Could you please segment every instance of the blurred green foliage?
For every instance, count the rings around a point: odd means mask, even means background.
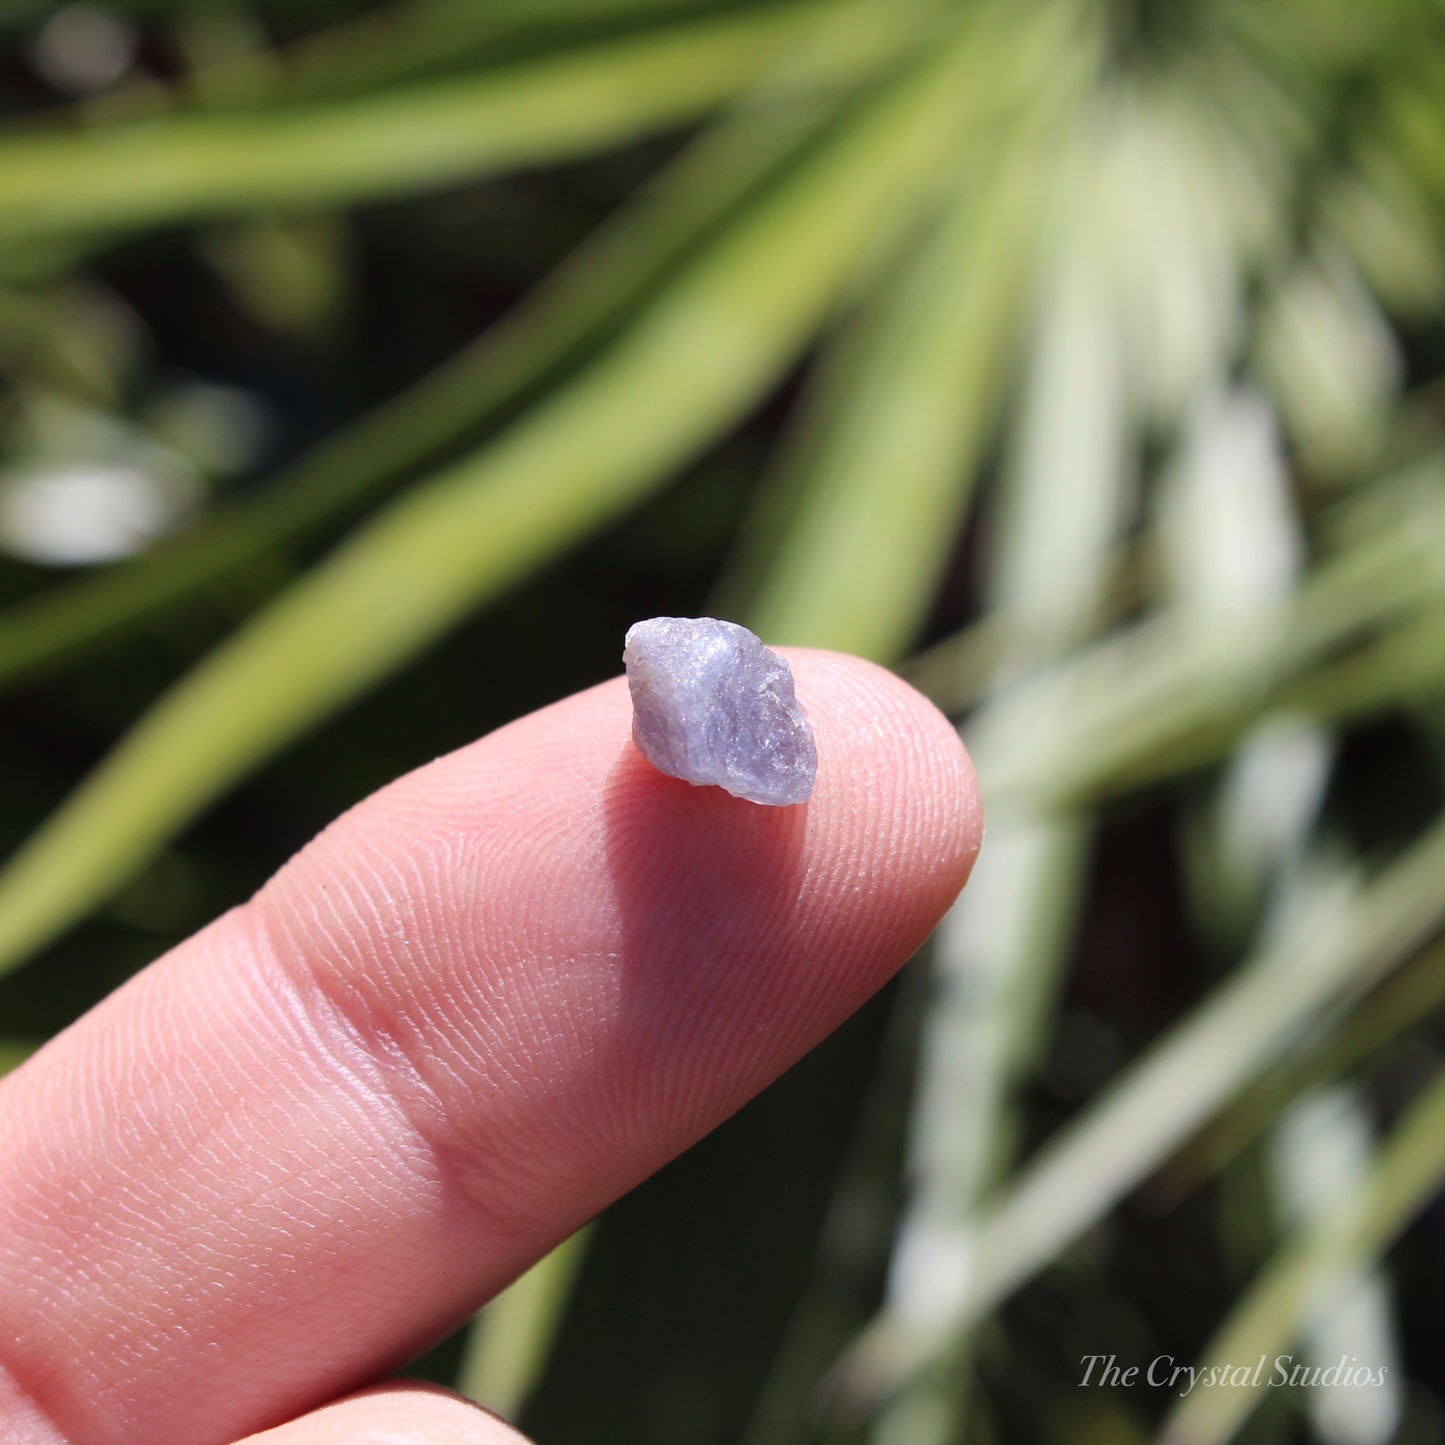
[[[590,1242],[537,1268],[426,1366],[509,1408],[546,1441],[1020,1441],[1437,1440],[1442,1433],[1439,1192],[1444,1173],[1441,928],[1445,897],[1445,10],[1420,0],[389,0],[386,4],[132,3],[9,6],[0,69],[0,682],[8,782],[0,822],[0,1069],[258,881],[341,806],[432,754],[617,668],[622,630],[640,614],[722,611],[780,642],[839,647],[897,665],[963,724],[991,807],[988,848],[924,964],[737,1120],[609,1213]],[[1279,1352],[1330,1364],[1337,1347],[1391,1373],[1362,1406],[1325,1391],[1081,1390],[1084,1355],[1206,1363]]]

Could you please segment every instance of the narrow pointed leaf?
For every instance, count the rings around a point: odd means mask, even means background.
[[[506,1418],[516,1419],[542,1374],[565,1311],[566,1303],[587,1252],[590,1230],[583,1230],[566,1239],[486,1306],[474,1320],[468,1332],[466,1348],[455,1385],[460,1393]]]
[[[994,147],[985,164],[965,165],[922,250],[862,313],[834,348],[799,434],[761,498],[715,607],[724,615],[742,615],[770,641],[840,648],[883,660],[900,655],[925,616],[970,497],[997,404],[1010,378],[1013,339],[1025,290],[1044,179],[1041,159],[1060,94],[1052,88],[1047,107],[1037,104],[1039,77],[1068,37],[1050,24],[1043,36],[1017,24],[1013,48],[981,46],[976,57],[975,98],[983,114],[1002,115],[1017,137],[1001,158]],[[1049,84],[1067,89],[1074,73],[1052,67]]]
[[[81,231],[148,226],[253,208],[280,206],[316,208],[421,191],[476,175],[589,154],[706,113],[748,84],[787,47],[805,39],[833,0],[719,14],[503,69],[409,86],[334,102],[246,112],[182,115],[88,131],[14,134],[0,142],[0,243]]]
[[[11,966],[89,908],[238,778],[429,645],[459,618],[639,499],[749,407],[804,345],[867,247],[881,214],[912,202],[956,140],[951,120],[959,113],[957,49],[945,48],[878,91],[829,133],[787,177],[755,202],[575,381],[527,414],[494,442],[389,507],[163,697],[0,875],[0,968]]]
[[[1376,1259],[1438,1192],[1445,1181],[1445,1076],[1438,1075],[1379,1150],[1374,1166],[1358,1188],[1331,1201],[1312,1226],[1288,1241],[1236,1305],[1204,1353],[1200,1367],[1207,1372],[1234,1361],[1265,1359],[1270,1362],[1287,1352],[1308,1314],[1354,1271]],[[1159,1445],[1221,1445],[1232,1438],[1260,1400],[1262,1391],[1231,1382],[1226,1370],[1211,1387],[1192,1390],[1166,1423]],[[1352,1365],[1371,1369],[1379,1362],[1359,1360]]]
[[[252,493],[215,509],[196,529],[124,564],[56,586],[0,614],[0,693],[70,661],[253,561],[356,508],[388,484],[440,459],[592,355],[716,227],[831,118],[834,106],[804,104],[785,115],[763,103],[747,107],[709,131],[617,218],[606,225],[511,314],[436,370],[332,436]]]
[[[949,1324],[908,1339],[863,1339],[854,1363],[870,1391],[896,1388],[947,1354],[952,1340],[1090,1228],[1238,1092],[1259,1076],[1331,1008],[1374,984],[1445,923],[1445,901],[1438,882],[1445,873],[1445,823],[1436,824],[1358,896],[1325,900],[1223,984],[1033,1159],[984,1223],[976,1241],[967,1297]]]

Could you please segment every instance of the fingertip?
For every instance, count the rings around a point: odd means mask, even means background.
[[[784,649],[819,746],[814,795],[800,807],[763,807],[659,774],[627,743],[615,752],[603,791],[605,853],[638,1015],[648,1021],[645,1055],[653,1072],[671,1070],[674,1086],[661,1100],[669,1115],[689,1117],[693,1129],[733,1107],[832,1029],[889,980],[932,930],[963,888],[980,846],[982,816],[974,773],[955,729],[929,701],[890,671],[842,653]],[[597,706],[618,712],[595,729],[615,750],[626,723],[625,697],[597,695]],[[660,1133],[663,1122],[630,1093],[629,1113]]]
[[[862,844],[873,853],[873,866],[894,883],[899,898],[917,913],[917,926],[927,933],[965,885],[982,842],[983,814],[976,775],[956,728],[932,702],[896,674],[878,665],[847,654],[810,649],[783,649],[793,667],[800,697],[820,736],[819,812],[824,814],[836,856],[848,860]]]

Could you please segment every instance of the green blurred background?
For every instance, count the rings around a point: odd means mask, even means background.
[[[332,816],[390,777],[618,669],[623,630],[642,615],[717,612],[780,642],[836,646],[898,667],[960,722],[984,781],[990,836],[969,894],[902,979],[773,1089],[529,1275],[419,1368],[507,1412],[547,1445],[589,1442],[1319,1442],[1360,1445],[1445,1439],[1445,944],[1445,6],[1422,0],[450,0],[41,4],[0,6],[0,740],[0,1067],[8,1067],[158,953],[246,895]],[[1086,1355],[1127,1364],[1353,1360],[1383,1384],[1272,1389],[1081,1386]]]

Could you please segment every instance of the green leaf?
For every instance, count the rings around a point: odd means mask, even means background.
[[[1006,382],[1039,192],[1035,170],[1005,161],[992,178],[974,177],[961,190],[920,254],[849,330],[825,366],[801,442],[760,502],[754,543],[769,554],[765,567],[744,554],[716,606],[723,615],[745,615],[751,627],[772,641],[844,649],[884,661],[898,655],[913,636],[935,594],[938,578],[967,506],[994,412]],[[764,572],[752,601],[745,600],[747,575]],[[768,513],[788,512],[781,527],[769,527]]]
[[[5,1037],[0,1039],[0,1077],[16,1068],[35,1052],[40,1046],[39,1042],[27,1039]]]
[[[995,805],[1039,810],[1071,805],[1219,759],[1266,708],[1277,707],[1335,718],[1435,685],[1441,674],[1440,652],[1424,645],[1441,635],[1442,579],[1437,561],[1445,538],[1445,502],[1436,486],[1440,465],[1434,460],[1418,470],[1422,485],[1395,492],[1395,505],[1381,509],[1380,522],[1321,562],[1287,601],[1258,613],[1247,635],[1234,628],[1199,627],[1164,614],[1113,636],[1019,687],[1020,714],[1065,719],[1067,723],[1025,739],[1004,719],[993,741],[975,731],[977,747],[994,749],[986,789]],[[1374,630],[1379,640],[1344,657],[1338,655]]]
[[[951,1341],[1073,1242],[1327,1013],[1382,978],[1445,922],[1445,900],[1438,883],[1445,874],[1445,822],[1439,822],[1356,897],[1334,889],[1276,937],[1157,1043],[1075,1121],[1043,1147],[1001,1199],[977,1234],[968,1289],[952,1319],[918,1334],[865,1337],[855,1353],[854,1369],[866,1392],[893,1390],[948,1353]]]
[[[0,875],[0,967],[8,967],[82,914],[235,780],[425,648],[458,619],[654,489],[756,400],[807,341],[869,245],[882,216],[913,201],[957,140],[959,48],[954,44],[881,87],[827,133],[788,174],[733,220],[587,369],[483,449],[394,503],[163,697]]]
[[[883,660],[900,654],[925,616],[968,503],[994,416],[1007,384],[1060,117],[1067,112],[1089,67],[1090,50],[1068,12],[1045,8],[1026,17],[1005,10],[997,29],[981,27],[969,89],[979,117],[979,146],[961,155],[926,242],[834,344],[778,473],[764,489],[718,591],[719,615],[741,615],[772,641],[840,648]],[[1010,135],[1001,148],[993,138],[1000,128]]]
[[[710,130],[618,217],[608,223],[512,313],[432,373],[336,434],[246,496],[216,508],[198,527],[124,564],[63,583],[0,614],[0,692],[88,654],[93,648],[273,551],[359,508],[369,497],[491,427],[594,355],[640,304],[664,285],[695,249],[829,121],[833,107],[803,104],[783,115],[772,103],[752,103]]]
[[[1330,1202],[1314,1223],[1285,1244],[1236,1305],[1204,1352],[1200,1367],[1206,1371],[1237,1361],[1273,1360],[1293,1342],[1308,1312],[1329,1300],[1332,1292],[1355,1271],[1375,1260],[1438,1192],[1445,1178],[1445,1074],[1438,1074],[1379,1151],[1374,1166],[1358,1188]],[[1225,1370],[1215,1384],[1191,1391],[1168,1419],[1160,1438],[1161,1445],[1220,1445],[1232,1438],[1262,1397],[1262,1390],[1231,1383]],[[1354,1362],[1371,1369],[1370,1360]]]
[[[505,1418],[516,1420],[544,1370],[589,1243],[590,1229],[581,1230],[559,1245],[486,1306],[472,1322],[456,1383],[459,1392]]]
[[[1378,990],[1338,1021],[1332,1022],[1312,1046],[1279,1062],[1256,1080],[1181,1156],[1170,1169],[1170,1189],[1181,1196],[1230,1161],[1269,1127],[1295,1097],[1365,1066],[1372,1059],[1389,1058],[1389,1047],[1403,1034],[1425,1023],[1445,1005],[1445,943],[1438,943],[1421,953]]]
[[[703,115],[750,83],[787,48],[805,41],[838,0],[713,15],[518,65],[322,104],[176,116],[86,131],[13,134],[0,143],[0,241],[155,225],[259,207],[318,208],[427,190],[476,175],[586,155]]]
[[[287,98],[313,98],[356,92],[420,75],[497,64],[643,29],[761,5],[721,0],[478,0],[416,0],[363,11],[268,54],[274,87]],[[192,80],[194,88],[212,89],[218,73],[224,82],[225,64],[208,66]],[[770,0],[773,9],[795,3],[809,7],[813,0]]]

